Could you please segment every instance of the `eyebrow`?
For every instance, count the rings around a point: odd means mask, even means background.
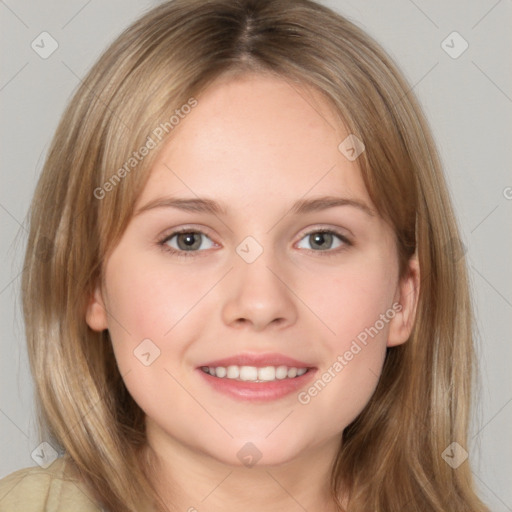
[[[226,215],[227,211],[226,207],[211,199],[207,198],[188,198],[164,197],[155,199],[136,210],[134,216],[138,216],[144,212],[158,208],[174,208],[186,211],[202,213],[207,213],[215,215]],[[355,199],[332,196],[322,196],[317,198],[307,199],[301,199],[295,202],[288,211],[294,215],[311,213],[336,207],[347,206],[355,207],[371,217],[376,215],[375,211],[363,202]]]
[[[359,209],[370,216],[375,216],[375,212],[363,202],[355,199],[337,197],[335,196],[323,196],[318,198],[308,199],[302,199],[294,203],[290,211],[294,214],[304,214],[312,212],[320,211],[335,207],[346,206],[351,206]]]

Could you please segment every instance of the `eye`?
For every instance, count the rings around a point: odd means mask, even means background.
[[[317,230],[306,234],[301,240],[297,246],[304,249],[313,250],[316,252],[327,251],[338,248],[344,245],[352,245],[348,238],[343,235],[332,230]],[[309,243],[310,247],[304,246]]]
[[[212,248],[215,244],[207,235],[199,231],[187,230],[183,230],[172,233],[164,238],[160,243],[163,249],[173,252],[197,252],[201,250]]]

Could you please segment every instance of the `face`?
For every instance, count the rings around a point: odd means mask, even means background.
[[[410,334],[415,305],[414,283],[418,276],[411,261],[411,275],[399,281],[397,249],[392,228],[377,214],[364,185],[356,160],[349,159],[337,147],[349,135],[331,113],[325,100],[314,91],[289,85],[286,81],[257,74],[219,80],[198,98],[198,104],[163,146],[126,230],[104,266],[104,285],[96,290],[86,314],[90,328],[109,330],[119,368],[130,393],[146,414],[149,440],[157,448],[189,449],[225,463],[240,465],[252,458],[260,464],[282,464],[338,442],[344,428],[362,411],[375,389],[388,346],[404,343]]]

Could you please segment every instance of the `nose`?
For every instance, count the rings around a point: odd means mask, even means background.
[[[251,329],[255,331],[261,331],[272,326],[282,329],[294,324],[297,320],[297,309],[296,298],[286,278],[286,274],[270,253],[270,251],[265,251],[255,262],[247,263],[240,258],[235,264],[235,268],[230,273],[229,282],[225,282],[225,299],[222,305],[222,318],[225,324],[238,329]]]

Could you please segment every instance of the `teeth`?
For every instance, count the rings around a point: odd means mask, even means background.
[[[269,366],[265,367],[241,366],[232,365],[227,367],[202,367],[201,369],[206,373],[219,378],[226,378],[236,380],[254,382],[267,382],[289,378],[291,379],[305,374],[308,370],[307,368],[300,368],[283,366]]]
[[[227,369],[227,378],[232,379],[238,379],[240,374],[240,368],[237,366],[229,366]],[[212,375],[216,375],[214,372]]]
[[[246,366],[242,366],[240,369],[240,374],[239,376],[240,380],[247,381],[254,381],[258,379],[258,370],[256,367]]]
[[[210,368],[210,374],[218,377],[221,378],[225,377],[227,374],[227,369],[223,367],[218,367],[217,369],[213,368]]]
[[[272,366],[268,366],[268,367],[259,368],[258,371],[258,376],[259,380],[266,381],[271,381],[275,380],[276,373],[276,369]]]
[[[287,378],[287,367],[285,366],[280,366],[276,368],[276,379],[280,379],[281,380]]]

